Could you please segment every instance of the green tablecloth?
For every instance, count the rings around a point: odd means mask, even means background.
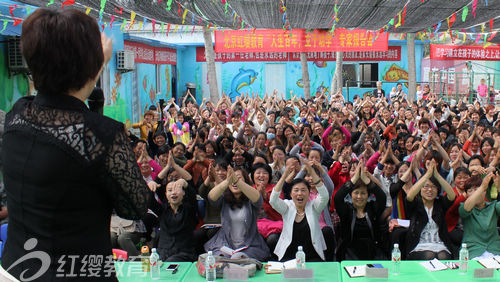
[[[409,282],[413,281],[417,282],[430,282],[434,281],[438,282],[453,281],[451,282],[468,281],[480,281],[484,282],[495,281],[500,281],[499,275],[498,271],[495,271],[495,275],[493,279],[473,279],[474,268],[485,268],[476,261],[470,261],[467,274],[459,274],[459,269],[450,270],[450,269],[439,271],[431,272],[424,268],[420,263],[420,261],[401,261],[400,274],[396,276],[391,274],[391,261],[343,261],[341,264],[341,274],[343,282],[351,281],[355,281],[359,282],[364,281],[380,281],[380,279],[368,279],[364,277],[350,278],[347,272],[345,271],[344,266],[349,266],[369,264],[380,263],[386,268],[389,268],[389,279],[386,281],[400,281]]]
[[[314,275],[315,281],[341,281],[339,269],[340,264],[337,262],[311,262],[306,264],[306,268],[310,268],[314,269]],[[257,271],[255,277],[250,277],[249,280],[252,281],[282,281],[282,274],[266,274],[264,269],[260,270],[262,271]],[[205,278],[198,274],[196,267],[195,267],[193,263],[193,266],[184,277],[183,281],[187,282],[196,281],[205,281]],[[216,279],[221,281],[224,279]]]
[[[186,274],[194,265],[190,262],[176,262],[179,266],[177,272],[174,274],[170,271],[165,270],[171,262],[164,262],[160,269],[161,269],[160,276],[160,280],[152,280],[150,276],[150,272],[143,272],[141,262],[126,262],[116,261],[115,266],[117,273],[118,280],[121,282],[134,281],[132,282],[147,281],[182,281],[182,280]]]

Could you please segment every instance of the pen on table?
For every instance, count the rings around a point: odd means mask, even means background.
[[[498,263],[500,264],[500,260],[499,262],[494,256],[493,259],[494,260]]]
[[[354,266],[353,271],[354,274],[356,270],[356,266]]]
[[[432,262],[433,261],[429,261],[430,264],[434,269],[435,267]]]

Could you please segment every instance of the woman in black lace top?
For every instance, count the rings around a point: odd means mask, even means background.
[[[8,238],[1,262],[3,268],[18,279],[44,281],[117,281],[112,261],[109,231],[111,213],[113,208],[121,218],[138,219],[146,212],[148,201],[147,186],[141,175],[125,133],[123,124],[90,111],[84,103],[93,89],[103,67],[110,59],[112,52],[111,40],[100,34],[97,22],[82,12],[67,9],[63,11],[38,9],[24,21],[21,39],[21,49],[31,72],[38,95],[20,99],[6,117],[3,147],[4,179],[9,209]]]

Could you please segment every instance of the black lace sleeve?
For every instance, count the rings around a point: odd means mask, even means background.
[[[105,163],[105,167],[108,178],[108,183],[114,208],[119,216],[126,219],[140,219],[147,210],[150,197],[146,183],[143,179],[138,166],[135,160],[134,154],[125,134],[126,133],[120,131],[117,134],[113,143],[107,153]]]

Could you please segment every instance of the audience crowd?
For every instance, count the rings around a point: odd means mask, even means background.
[[[317,93],[312,99],[279,97],[276,92],[270,95],[243,95],[232,101],[225,95],[215,104],[205,100],[199,105],[189,91],[179,106],[174,99],[147,107],[142,122],[133,125],[138,136],[126,129],[142,175],[150,190],[151,198],[148,213],[139,220],[125,220],[113,214],[111,228],[114,247],[126,250],[131,256],[139,254],[140,247],[146,244],[156,246],[163,261],[195,261],[199,254],[211,251],[217,255],[254,258],[260,260],[287,260],[294,258],[298,246],[302,246],[308,261],[359,260],[389,259],[393,243],[399,243],[404,259],[457,259],[461,243],[467,243],[472,258],[500,255],[499,216],[498,189],[500,185],[500,124],[496,107],[483,101],[469,104],[467,98],[451,103],[437,98],[426,85],[417,102],[410,102],[399,85],[390,95],[376,89],[363,97],[355,96],[353,102],[345,101],[341,93],[333,94]]]

